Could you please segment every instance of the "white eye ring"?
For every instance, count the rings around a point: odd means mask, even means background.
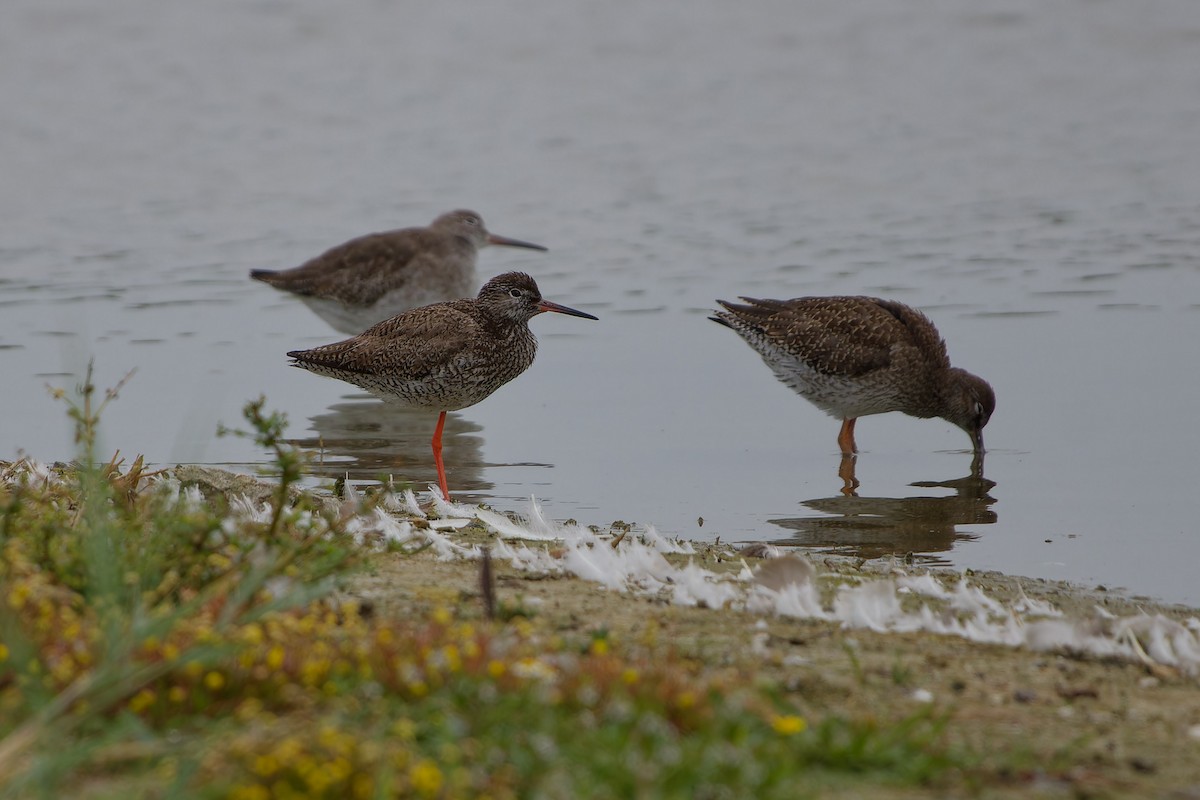
[[[522,291],[519,289],[513,288],[515,289],[511,289],[509,293],[512,298],[518,298],[522,297]]]

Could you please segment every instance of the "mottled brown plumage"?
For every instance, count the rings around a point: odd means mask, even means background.
[[[432,303],[471,296],[474,291],[477,250],[490,244],[544,250],[543,246],[488,233],[480,216],[471,210],[456,210],[439,216],[429,227],[415,227],[365,235],[337,246],[298,267],[283,271],[253,270],[250,277],[296,295],[338,331],[353,334],[405,310]]]
[[[983,379],[951,366],[944,342],[927,316],[902,303],[872,297],[840,296],[778,300],[742,298],[744,305],[718,301],[724,309],[711,318],[737,332],[766,362],[778,379],[826,412],[844,420],[839,440],[843,453],[855,453],[854,422],[860,416],[897,411],[919,418],[941,417],[955,424],[970,434],[975,451],[983,452],[982,430],[995,408],[994,390]]]
[[[441,457],[441,434],[446,412],[462,409],[482,400],[527,369],[533,361],[538,343],[527,325],[536,314],[549,311],[592,319],[597,317],[543,299],[533,278],[513,271],[488,280],[476,298],[438,303],[406,311],[343,341],[307,350],[288,352],[294,366],[360,386],[384,398],[410,407],[434,409],[441,411],[433,443],[442,491],[449,498]]]

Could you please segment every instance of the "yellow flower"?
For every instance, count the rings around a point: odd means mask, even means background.
[[[210,690],[215,692],[224,687],[226,681],[222,674],[216,671],[209,671],[204,678],[204,685]]]
[[[302,682],[307,686],[315,688],[324,682],[329,670],[329,662],[320,658],[314,658],[306,660],[302,665],[300,678]]]
[[[334,782],[334,778],[328,769],[319,769],[314,761],[310,765],[301,765],[309,767],[300,770],[304,777],[310,796],[318,796],[324,793]]]
[[[276,758],[268,754],[255,757],[253,767],[253,771],[258,775],[262,777],[269,777],[279,770],[279,763]]]
[[[445,626],[449,625],[453,619],[452,613],[447,608],[439,606],[433,613],[432,616],[433,621],[440,625]]]
[[[272,794],[267,788],[257,784],[248,784],[246,785],[239,785],[232,788],[229,795],[230,800],[270,800]]]
[[[501,660],[493,660],[489,662],[487,669],[492,678],[498,678],[505,674],[507,670],[506,665]]]
[[[282,765],[296,767],[295,761],[302,752],[303,748],[299,740],[293,737],[287,737],[276,744],[274,752],[274,756]]]
[[[51,663],[50,672],[56,679],[63,683],[67,683],[75,677],[76,670],[74,661],[68,657],[60,658]]]
[[[349,778],[353,770],[351,763],[344,757],[338,756],[325,763],[324,768],[326,779],[332,784],[342,783]]]
[[[417,727],[411,719],[405,718],[401,718],[391,725],[391,733],[404,741],[412,741],[416,739]]]
[[[608,655],[609,650],[609,646],[606,639],[593,639],[590,649],[593,655],[600,656]]]
[[[791,736],[803,732],[807,727],[807,723],[804,718],[796,715],[778,715],[773,718],[771,722],[772,728],[781,735],[786,736]]]
[[[9,593],[7,600],[9,605],[15,610],[20,610],[24,605],[31,591],[29,585],[25,583],[17,583]]]
[[[284,663],[285,652],[282,646],[275,644],[268,652],[266,659],[267,666],[273,670],[279,669]]]
[[[624,683],[631,685],[637,682],[639,675],[637,670],[631,667],[624,669],[621,676]]]
[[[422,759],[412,767],[409,777],[412,785],[418,794],[429,796],[436,795],[441,789],[443,781],[443,775],[438,766],[431,759]]]
[[[369,775],[360,773],[355,775],[351,783],[351,790],[353,798],[370,798],[374,796],[374,779]]]
[[[248,644],[256,645],[262,642],[263,638],[263,631],[261,626],[255,623],[251,623],[242,628],[241,635],[242,640]]]
[[[155,692],[148,688],[144,688],[133,696],[130,700],[128,704],[130,711],[137,714],[154,704],[156,697]]]

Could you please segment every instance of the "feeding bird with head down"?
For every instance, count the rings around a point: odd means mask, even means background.
[[[723,310],[714,313],[713,320],[734,330],[759,354],[778,379],[825,412],[843,420],[837,441],[844,456],[856,453],[855,424],[859,417],[896,411],[918,418],[943,418],[967,432],[977,455],[984,453],[983,432],[995,408],[995,392],[983,378],[951,365],[945,343],[928,316],[900,302],[864,296],[833,296],[782,300],[742,298],[742,305],[718,300]]]

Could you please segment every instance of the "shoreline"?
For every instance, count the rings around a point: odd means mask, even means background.
[[[943,578],[966,577],[1009,597],[1014,588],[1038,598],[1061,602],[1072,608],[1079,609],[1095,606],[1133,613],[1146,608],[1174,615],[1200,615],[1200,603],[1173,602],[1130,591],[1123,587],[1089,586],[1066,580],[1035,577],[993,570],[980,570],[916,563],[908,564],[898,555],[867,558],[849,555],[805,552],[803,547],[783,542],[716,543],[682,536],[670,538],[688,542],[695,548],[739,552],[755,548],[774,548],[780,552],[799,555],[830,569],[856,571],[881,576],[891,570],[904,570],[935,575]],[[203,465],[176,465],[163,471],[185,484],[196,483],[205,494],[243,494],[254,502],[264,502],[273,498],[277,487],[271,480],[241,472]],[[292,496],[307,494],[318,499],[327,510],[343,510],[343,502],[327,488],[293,487]],[[632,530],[647,527],[640,523],[627,523]]]
[[[364,496],[349,486],[344,496],[291,486],[289,499],[312,498],[304,507],[335,518],[344,545],[362,551],[363,566],[342,578],[326,608],[355,608],[363,620],[392,621],[449,620],[494,631],[519,630],[524,640],[548,653],[591,652],[598,644],[634,664],[681,664],[692,680],[712,685],[755,687],[813,721],[849,720],[898,732],[921,719],[965,771],[938,779],[952,793],[1007,797],[1075,795],[1190,796],[1200,785],[1200,611],[1051,580],[905,564],[894,559],[802,558],[770,545],[742,548],[662,537],[649,527],[586,528],[547,520],[535,503],[524,517],[404,494]],[[260,525],[271,517],[278,484],[211,467],[178,466],[159,473],[171,496],[217,508],[233,527]],[[921,797],[929,789],[874,783],[864,777],[854,787],[868,797]]]
[[[1190,677],[1200,676],[1200,609],[1099,587],[1088,588],[1068,582],[985,571],[907,564],[892,556],[868,560],[845,556],[807,556],[794,548],[764,543],[736,548],[726,544],[662,537],[651,527],[586,527],[547,521],[534,501],[527,516],[503,515],[481,506],[446,504],[432,497],[422,506],[411,491],[389,500],[398,523],[363,517],[359,528],[363,541],[382,538],[402,551],[433,549],[439,563],[461,567],[459,582],[468,584],[485,547],[503,580],[512,585],[560,580],[589,583],[631,600],[649,599],[675,605],[820,621],[883,633],[915,632],[952,635],[981,643],[1030,648],[1036,653],[1061,649],[1098,657],[1123,657],[1158,668],[1176,669]],[[184,485],[198,485],[204,495],[246,496],[252,504],[269,501],[276,487],[260,478],[218,469],[180,465],[169,474]],[[298,489],[344,519],[362,512],[365,499],[350,486],[344,499],[324,490]],[[1132,633],[1125,621],[1150,630]],[[599,546],[601,541],[612,545],[613,555]],[[622,559],[617,544],[628,541]]]

